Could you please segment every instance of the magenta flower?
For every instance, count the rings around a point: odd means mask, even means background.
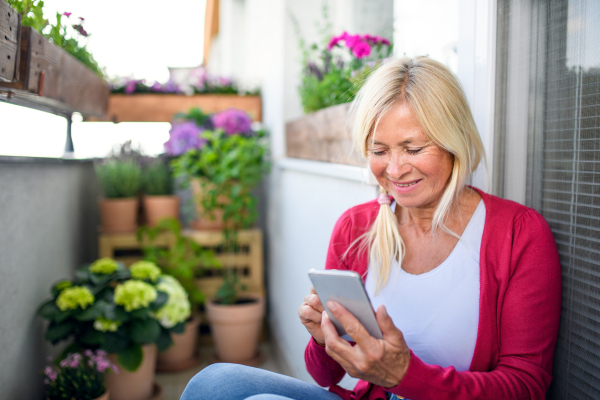
[[[52,367],[48,366],[44,369],[44,373],[47,378],[51,381],[55,381],[57,377],[57,371],[55,371]]]
[[[131,93],[135,92],[136,86],[136,81],[130,81],[126,83],[125,88],[124,90],[126,94],[133,94]]]
[[[360,43],[365,43],[363,42],[362,42],[359,35],[349,35],[347,34],[345,38],[345,41],[346,45],[348,48],[353,50],[355,46],[356,46]]]
[[[71,26],[73,27],[72,28],[76,30],[79,34],[85,37],[89,36],[89,35],[86,30],[85,30],[81,24],[75,24]]]
[[[329,43],[328,46],[328,50],[330,50],[334,47],[342,40],[340,36],[335,36],[331,38]]]
[[[69,17],[73,14],[70,12],[65,12],[61,15],[68,17]]]
[[[244,111],[237,109],[231,108],[211,116],[215,129],[222,129],[227,135],[239,134],[243,134],[251,132],[251,123],[252,121],[249,115]]]
[[[170,133],[170,138],[164,145],[166,152],[171,155],[178,156],[192,149],[200,149],[207,143],[206,139],[201,138],[200,134],[203,130],[197,126],[194,122],[182,122],[184,123],[173,124]]]
[[[367,57],[369,56],[371,52],[371,48],[368,43],[367,43],[360,41],[352,48],[353,54],[354,54],[356,58],[362,58]]]
[[[85,19],[86,18],[80,17],[78,18],[83,22]]]

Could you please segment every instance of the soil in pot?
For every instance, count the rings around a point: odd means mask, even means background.
[[[123,199],[103,199],[99,202],[102,226],[102,231],[106,233],[135,232],[137,228],[137,220],[138,198],[125,198]]]
[[[201,321],[199,315],[194,315],[193,318],[186,323],[185,330],[182,334],[173,334],[172,337],[174,344],[166,350],[158,353],[157,364],[157,371],[162,372],[169,372],[180,371],[194,366],[199,363],[200,359],[197,347],[198,339],[198,329]]]
[[[246,363],[256,357],[258,353],[258,341],[263,321],[265,310],[265,302],[263,296],[248,296],[242,304],[228,305],[222,305],[209,301],[206,305],[207,315],[210,322],[212,336],[215,344],[217,360],[225,362],[240,363]]]
[[[157,353],[156,345],[152,344],[143,346],[143,360],[138,370],[131,372],[126,370],[119,365],[119,373],[115,374],[111,373],[106,376],[107,388],[110,392],[110,400],[148,400],[152,398],[155,390],[154,385],[155,369]],[[114,363],[118,363],[116,354],[110,354],[109,359]]]
[[[143,205],[144,207],[146,224],[152,227],[157,225],[160,220],[167,218],[173,218],[178,219],[179,211],[179,198],[176,196],[153,196],[145,195],[143,198]]]

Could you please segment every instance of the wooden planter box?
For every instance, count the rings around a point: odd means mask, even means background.
[[[0,82],[10,82],[18,80],[19,76],[20,34],[20,15],[5,2],[0,0]]]
[[[206,94],[189,96],[172,94],[110,94],[108,105],[107,120],[115,122],[171,122],[175,114],[188,111],[191,107],[198,107],[207,113],[217,112],[230,108],[237,108],[247,111],[255,121],[261,121],[262,106],[260,96],[246,96],[211,94]],[[99,119],[87,118],[88,122]]]
[[[360,166],[364,164],[352,149],[349,114],[350,104],[343,104],[326,108],[307,115],[299,119],[286,123],[286,149],[288,157],[305,159],[317,161]]]
[[[63,115],[69,115],[75,112],[79,112],[86,116],[94,115],[100,117],[106,113],[109,88],[105,82],[75,58],[62,49],[50,42],[37,31],[29,27],[20,26],[20,33],[19,58],[18,70],[14,72],[12,82],[0,82],[0,100],[28,106]],[[0,44],[0,56],[14,48],[14,39],[8,40],[4,39]],[[0,18],[2,31],[5,32],[5,19],[4,13]],[[14,26],[10,25],[7,32],[14,32]],[[11,75],[8,67],[4,67],[7,75]],[[17,13],[9,7],[12,11],[6,11],[7,14]],[[0,5],[6,6],[5,1],[0,0]]]

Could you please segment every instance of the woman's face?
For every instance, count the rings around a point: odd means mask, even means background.
[[[428,208],[435,207],[441,198],[453,168],[453,159],[450,154],[428,140],[408,104],[402,103],[396,105],[381,118],[373,136],[368,138],[368,159],[371,170],[381,186],[391,194],[399,205],[406,208]]]

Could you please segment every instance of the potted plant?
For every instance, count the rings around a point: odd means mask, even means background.
[[[158,389],[153,383],[157,349],[164,349],[172,344],[171,333],[183,331],[185,319],[189,316],[182,313],[179,317],[181,321],[173,326],[165,327],[163,321],[169,302],[169,294],[161,289],[161,285],[166,279],[157,266],[149,262],[135,263],[128,269],[122,264],[108,258],[103,258],[77,271],[75,279],[62,281],[51,287],[52,298],[43,304],[38,311],[40,315],[50,321],[45,337],[52,345],[67,339],[72,339],[72,343],[66,350],[77,351],[81,349],[101,349],[109,353],[110,360],[119,365],[120,374],[106,376],[112,400],[149,400]]]
[[[160,220],[167,218],[178,218],[179,210],[179,198],[173,194],[174,188],[171,170],[167,164],[162,160],[159,157],[143,169],[142,177],[144,194],[143,199],[143,205],[146,223],[149,226],[156,226]]]
[[[171,154],[179,156],[172,161],[175,176],[182,177],[187,183],[191,182],[197,204],[200,221],[192,227],[199,229],[205,229],[210,226],[202,222],[203,218],[221,223],[225,235],[229,238],[241,229],[250,227],[258,215],[256,210],[257,200],[250,192],[260,181],[269,168],[267,160],[267,142],[264,130],[253,129],[250,117],[243,111],[235,109],[229,109],[213,115],[206,115],[196,108],[183,116],[185,122],[174,122],[170,140],[164,145]],[[178,142],[186,145],[174,146]]]
[[[141,186],[141,169],[134,160],[128,159],[110,158],[95,166],[95,170],[103,190],[105,198],[99,201],[101,215],[102,227],[102,231],[107,233],[126,232],[134,232],[137,228],[138,193]]]
[[[215,361],[237,363],[254,366],[259,365],[262,360],[262,356],[258,350],[258,341],[265,312],[265,302],[263,296],[249,294],[239,295],[238,291],[245,288],[239,283],[239,279],[236,273],[229,272],[225,274],[224,281],[214,297],[208,300],[206,304],[206,309],[211,328],[211,332],[216,350]]]
[[[213,252],[202,247],[197,243],[181,234],[181,227],[177,219],[163,219],[156,227],[143,227],[138,230],[138,239],[142,245],[144,253],[144,258],[157,264],[167,273],[173,276],[189,294],[192,312],[183,332],[172,335],[174,345],[158,354],[157,371],[175,371],[185,369],[197,364],[200,360],[197,350],[198,328],[201,321],[197,311],[200,305],[205,303],[205,295],[196,287],[195,278],[203,273],[204,268],[211,268],[220,267],[221,263],[215,256]],[[171,236],[172,245],[167,248],[156,246],[154,242],[158,234],[167,234]]]
[[[88,349],[80,353],[69,353],[64,359],[58,358],[52,361],[52,365],[47,366],[44,370],[44,379],[46,398],[49,400],[69,400],[73,399],[84,400],[109,400],[109,392],[106,388],[105,379],[105,375],[111,372],[114,373],[119,373],[117,366],[111,362],[107,357],[107,353],[101,350],[92,351]]]

